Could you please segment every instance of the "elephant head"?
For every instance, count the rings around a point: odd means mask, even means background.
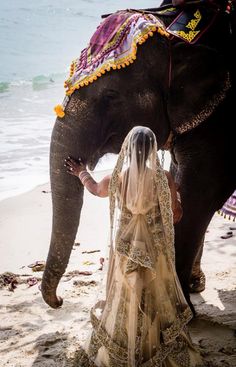
[[[224,97],[228,86],[228,69],[222,53],[211,44],[214,35],[205,37],[204,42],[192,45],[179,41],[172,41],[157,33],[142,45],[138,47],[137,60],[131,65],[121,70],[112,70],[88,86],[74,91],[65,109],[65,116],[56,120],[51,139],[50,158],[50,170],[53,208],[53,223],[50,247],[42,282],[42,294],[44,299],[51,307],[56,308],[62,304],[62,300],[56,294],[57,286],[67,266],[79,223],[81,210],[83,203],[83,187],[78,179],[67,174],[63,161],[69,156],[76,158],[80,156],[90,169],[94,168],[99,159],[106,153],[118,153],[125,136],[134,125],[145,125],[151,128],[156,135],[159,149],[165,144],[171,130],[177,133],[183,133],[188,127],[193,128],[205,119]]]

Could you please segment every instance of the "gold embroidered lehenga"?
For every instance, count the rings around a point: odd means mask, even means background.
[[[113,367],[147,367],[151,366],[162,367],[191,367],[202,366],[200,356],[193,346],[186,327],[192,315],[183,295],[175,269],[174,258],[174,234],[170,192],[167,178],[158,160],[155,136],[150,129],[142,127],[135,127],[128,135],[124,142],[110,182],[110,196],[111,236],[109,266],[106,285],[106,300],[98,302],[91,311],[92,333],[84,354],[81,355],[79,366],[84,367],[90,366]]]

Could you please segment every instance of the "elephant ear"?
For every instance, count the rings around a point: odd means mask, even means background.
[[[225,97],[227,91],[230,87],[229,75],[224,61],[222,56],[214,50],[205,46],[199,45],[178,44],[173,48],[172,57],[172,70],[170,92],[167,104],[167,108],[171,126],[174,132],[181,134],[190,130],[202,123],[209,117],[217,106]]]

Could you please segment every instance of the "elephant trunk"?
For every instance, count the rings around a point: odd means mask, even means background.
[[[51,142],[50,155],[50,171],[53,211],[53,217],[51,241],[42,282],[42,294],[44,301],[54,309],[62,305],[62,299],[56,295],[57,286],[66,269],[74,242],[79,224],[81,210],[83,202],[83,193],[84,191],[79,179],[68,174],[64,165],[65,160],[68,156],[77,157],[81,152],[78,145],[78,141],[75,140],[75,127],[73,123],[67,124],[62,120],[58,119],[53,130]]]

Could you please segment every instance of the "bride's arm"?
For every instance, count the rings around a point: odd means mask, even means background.
[[[181,204],[181,200],[179,192],[176,189],[176,185],[171,175],[168,171],[165,171],[165,173],[167,177],[170,190],[171,193],[172,203],[173,219],[174,223],[178,223],[181,219],[183,214],[183,212]]]
[[[109,175],[105,176],[100,182],[96,182],[90,174],[86,169],[86,167],[80,160],[78,161],[75,160],[70,157],[69,157],[65,160],[65,164],[68,173],[75,176],[79,178],[81,182],[86,188],[88,191],[94,195],[101,197],[107,197],[108,195],[108,189],[111,176]]]
[[[81,182],[86,188],[89,192],[96,196],[103,197],[107,197],[108,195],[108,189],[111,176],[109,175],[105,176],[100,182],[96,182],[87,170],[83,170],[78,176]]]

